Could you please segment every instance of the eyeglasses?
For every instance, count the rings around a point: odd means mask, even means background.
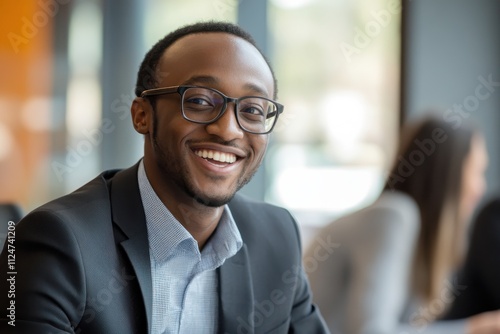
[[[255,96],[246,96],[238,98],[232,98],[225,95],[217,90],[207,87],[189,86],[184,85],[146,90],[142,92],[141,97],[160,95],[165,94],[178,93],[181,97],[181,109],[183,117],[187,120],[195,123],[204,124],[209,124],[214,122],[221,118],[226,110],[228,102],[233,102],[235,106],[236,119],[241,129],[252,134],[266,134],[272,131],[277,121],[278,117],[284,110],[284,106],[268,98]]]

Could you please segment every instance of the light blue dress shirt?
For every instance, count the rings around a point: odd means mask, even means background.
[[[171,213],[158,197],[150,184],[145,172],[142,160],[138,170],[138,182],[146,219],[149,242],[153,292],[152,309],[152,334],[175,333],[183,334],[204,333],[218,333],[219,306],[218,279],[216,269],[223,264],[225,260],[236,254],[242,245],[241,236],[227,205],[224,208],[223,214],[217,228],[200,253],[197,242]]]

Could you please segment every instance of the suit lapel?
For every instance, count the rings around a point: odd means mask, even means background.
[[[152,282],[149,251],[149,246],[145,216],[139,190],[137,178],[137,173],[138,163],[135,166],[117,173],[111,180],[111,200],[113,219],[114,223],[119,226],[128,239],[120,242],[131,263],[137,277],[139,285],[141,290],[147,318],[148,333],[150,332],[152,319]]]
[[[253,287],[250,270],[246,245],[244,243],[239,252],[225,262],[219,269],[220,299],[221,307],[220,307],[222,323],[224,333],[237,333],[242,332],[242,328],[246,328],[249,334],[253,333],[253,326],[248,325],[254,305],[253,295]]]

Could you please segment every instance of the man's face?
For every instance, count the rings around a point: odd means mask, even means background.
[[[239,189],[249,181],[261,164],[268,142],[268,135],[257,135],[244,132],[238,125],[234,111],[234,104],[229,102],[225,114],[214,123],[208,125],[189,122],[182,117],[179,93],[156,96],[156,114],[152,119],[153,125],[149,135],[151,147],[145,151],[145,159],[150,159],[156,171],[151,181],[177,199],[192,198],[205,205],[217,207],[227,203]],[[237,98],[250,95],[273,98],[273,77],[267,64],[258,51],[244,39],[226,33],[205,33],[189,35],[180,39],[165,51],[158,65],[158,72],[165,74],[160,78],[158,87],[164,87],[182,85],[192,85],[210,87],[218,90],[228,96]]]

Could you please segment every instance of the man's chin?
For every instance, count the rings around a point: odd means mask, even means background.
[[[219,207],[223,206],[229,202],[234,196],[235,192],[230,194],[220,195],[219,196],[211,195],[201,195],[199,194],[194,196],[194,198],[198,203],[208,207]]]
[[[187,194],[197,202],[207,207],[220,207],[226,205],[243,186],[249,182],[250,178],[246,178],[241,182],[236,183],[238,184],[224,183],[214,184],[207,185],[188,183],[186,187],[184,188]]]

